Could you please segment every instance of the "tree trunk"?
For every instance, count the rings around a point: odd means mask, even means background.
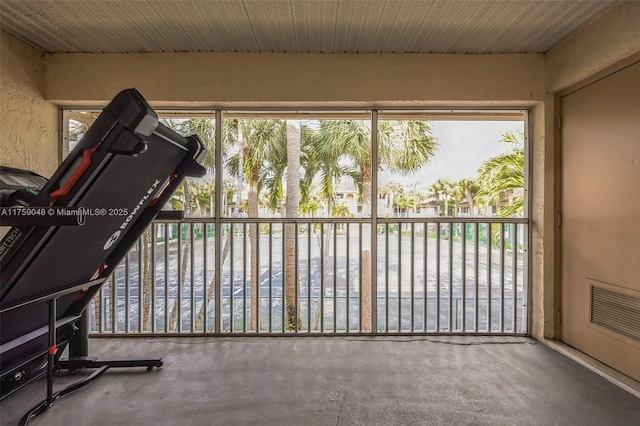
[[[377,230],[373,230],[369,227],[363,225],[362,230],[362,244],[363,248],[362,255],[362,273],[361,280],[362,286],[361,303],[362,307],[361,314],[361,325],[362,331],[370,331],[372,326],[371,321],[371,309],[377,309],[376,305],[377,301],[372,299],[371,290],[371,253],[370,249],[371,245],[372,232],[377,233]],[[362,217],[367,217],[371,212],[371,186],[370,173],[365,169],[363,172],[363,182],[362,186],[363,190],[362,201]],[[375,323],[373,326],[376,327]]]
[[[182,284],[184,285],[190,262],[191,232],[187,232],[187,237],[184,242],[182,248],[182,261],[180,275]],[[178,307],[180,306],[182,294],[179,292],[180,288],[176,289],[176,300],[173,306],[169,322],[169,328],[178,331],[180,318],[178,318]],[[180,234],[182,231],[181,223],[178,230]]]
[[[300,330],[303,326],[298,308],[300,303],[296,296],[297,280],[296,250],[297,252],[296,230],[297,224],[285,224],[284,228],[285,248],[285,263],[284,268],[285,286],[286,330]],[[299,214],[299,200],[300,178],[299,174],[300,164],[300,122],[296,120],[286,120],[287,148],[286,205],[285,210],[287,218],[297,218]]]
[[[198,330],[202,324],[205,316],[206,315],[205,306],[209,304],[212,298],[215,294],[215,286],[216,282],[215,275],[215,269],[214,271],[214,276],[210,282],[206,294],[206,298],[207,304],[203,303],[198,313],[194,326],[194,330]],[[230,250],[231,237],[233,239],[233,232],[230,232],[224,245],[222,253],[222,257],[220,265],[224,264]],[[231,277],[231,285],[233,285],[233,277]],[[233,315],[233,307],[231,307],[231,315]],[[220,313],[216,312],[216,315],[220,315]],[[208,330],[204,330],[205,332]],[[205,236],[206,239],[206,233]]]
[[[330,263],[329,256],[331,251],[331,247],[332,241],[331,234],[329,231],[326,235],[326,238],[324,234],[319,237],[325,239],[323,254],[323,261],[322,268],[323,282],[325,286],[329,279],[329,267]],[[320,318],[325,313],[321,309],[321,304],[320,299],[324,297],[324,288],[321,288],[321,291],[319,292],[319,296],[317,309],[313,327],[314,330],[318,330]],[[334,313],[334,319],[335,317],[335,311]]]
[[[259,327],[258,306],[260,294],[260,288],[258,266],[258,224],[254,223],[249,225],[250,239],[250,271],[251,293],[251,330],[258,331]],[[258,197],[256,188],[252,186],[249,191],[248,196],[248,211],[249,217],[258,217]]]
[[[465,189],[465,197],[467,201],[468,205],[469,203],[470,215],[471,217],[475,216],[474,212],[474,208],[473,197],[469,189]]]
[[[143,281],[142,293],[143,313],[142,330],[146,330],[150,329],[149,325],[151,309],[152,294],[153,290],[152,281],[152,274],[156,271],[152,270],[151,248],[153,225],[151,225],[143,234],[143,243],[139,255],[141,250],[143,265]]]
[[[322,265],[322,269],[323,283],[326,283],[328,280],[328,271],[329,261],[328,261],[330,250],[331,245],[331,241],[330,234],[327,234],[324,245],[323,256],[324,261]],[[319,297],[317,306],[316,315],[314,320],[313,329],[318,331],[320,316],[324,314],[321,310],[321,305],[320,301],[324,296],[323,287],[319,293]],[[329,197],[328,202],[328,216],[332,218],[332,212],[333,202],[332,197]],[[320,238],[325,238],[324,233],[321,233]]]

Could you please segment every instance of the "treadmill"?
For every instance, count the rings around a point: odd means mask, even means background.
[[[183,137],[159,122],[157,115],[137,90],[128,89],[119,93],[102,112],[81,140],[49,180],[30,172],[4,167],[0,172],[0,226],[13,225],[0,241],[0,400],[37,379],[47,375],[47,398],[22,418],[22,424],[51,407],[56,399],[83,386],[112,367],[161,367],[162,359],[101,361],[86,358],[61,360],[61,353],[73,338],[87,339],[77,333],[82,327],[83,313],[95,294],[166,203],[186,176],[203,177],[207,170],[200,164],[207,151],[197,136]],[[98,368],[90,377],[54,394],[52,382],[55,369]]]

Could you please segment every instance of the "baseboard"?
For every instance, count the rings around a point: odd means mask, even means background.
[[[554,340],[546,340],[539,341],[554,350],[571,359],[604,378],[610,382],[639,398],[640,398],[640,383],[632,378],[622,373],[586,354],[560,341]]]

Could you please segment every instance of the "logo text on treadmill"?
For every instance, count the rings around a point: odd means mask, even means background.
[[[108,250],[118,239],[122,232],[120,229],[113,234],[111,236],[107,241],[103,247],[103,250]]]
[[[112,247],[114,243],[118,240],[122,233],[132,220],[148,198],[153,194],[156,189],[161,182],[160,180],[155,180],[155,181],[148,190],[145,194],[140,200],[135,207],[120,226],[118,230],[112,234],[103,246],[103,250],[107,250]]]

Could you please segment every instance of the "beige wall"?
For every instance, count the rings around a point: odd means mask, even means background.
[[[529,105],[545,99],[543,55],[500,55],[338,54],[172,53],[168,54],[53,54],[46,59],[46,98],[65,105],[81,102],[104,102],[125,87],[136,87],[153,105],[246,106],[292,105],[363,106],[371,107],[393,105],[409,106],[454,104],[475,105],[479,103]]]
[[[44,74],[44,61],[41,53],[1,30],[0,38],[0,164],[10,166],[28,169],[48,177],[54,172],[59,163],[58,120],[58,107],[43,98]]]

